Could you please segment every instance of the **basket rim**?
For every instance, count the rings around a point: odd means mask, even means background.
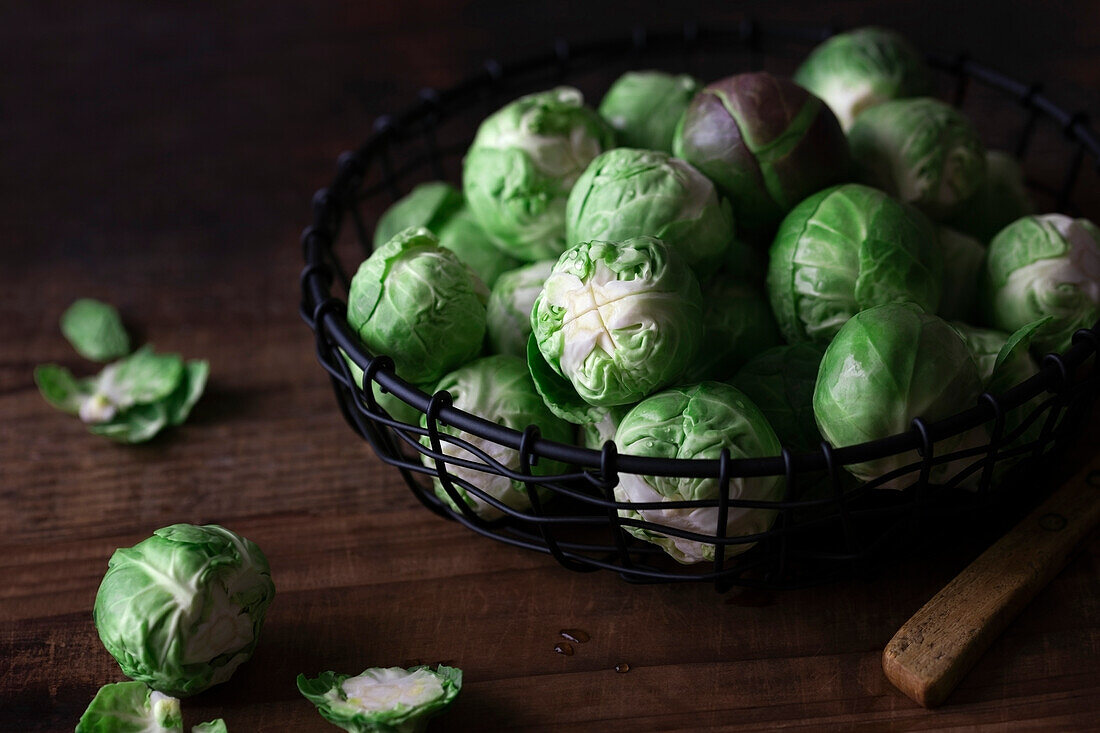
[[[702,28],[688,21],[681,30],[652,33],[637,25],[628,36],[612,36],[574,46],[559,38],[551,51],[506,64],[487,59],[482,70],[443,90],[421,89],[418,101],[395,115],[377,117],[372,133],[358,149],[341,153],[333,182],[314,195],[313,222],[300,236],[306,265],[299,278],[302,292],[301,316],[315,333],[319,348],[340,349],[364,372],[363,383],[374,382],[423,414],[432,414],[445,424],[521,452],[523,460],[540,457],[600,472],[604,476],[624,473],[716,479],[722,467],[721,459],[665,459],[618,453],[613,440],[597,450],[547,440],[535,434],[508,428],[452,406],[446,392],[429,395],[396,375],[389,357],[369,353],[346,323],[346,303],[332,295],[333,268],[328,264],[344,213],[343,201],[351,200],[371,160],[416,123],[460,109],[463,98],[499,87],[503,79],[553,67],[563,74],[580,59],[660,47],[687,51],[734,42],[756,52],[765,37],[816,44],[843,30],[837,27],[767,26],[749,18],[733,28]],[[837,447],[823,441],[818,451],[794,453],[785,447],[778,456],[730,459],[725,466],[733,477],[788,475],[800,471],[834,470],[843,466],[917,451],[924,461],[932,461],[936,441],[958,435],[1003,417],[1005,411],[1021,406],[1042,393],[1056,394],[1069,386],[1078,367],[1100,349],[1100,319],[1091,327],[1076,331],[1071,347],[1061,354],[1045,354],[1037,374],[1001,394],[982,393],[974,406],[932,423],[917,417],[906,431],[872,441]],[[1068,112],[1043,94],[1041,82],[1026,84],[971,59],[965,52],[949,58],[930,53],[924,56],[932,68],[955,76],[959,89],[972,79],[1016,98],[1033,116],[1052,119],[1078,148],[1100,162],[1100,139],[1084,112]],[[1060,197],[1068,203],[1081,155]],[[363,390],[368,402],[374,402],[371,390]]]

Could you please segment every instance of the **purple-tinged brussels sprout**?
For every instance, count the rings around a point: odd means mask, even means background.
[[[792,208],[811,193],[848,179],[849,157],[846,139],[834,114],[824,102],[790,80],[763,72],[735,75],[707,85],[693,100],[679,123],[673,145],[674,154],[692,164],[715,182],[721,193],[730,199],[738,226],[749,234],[764,235]]]

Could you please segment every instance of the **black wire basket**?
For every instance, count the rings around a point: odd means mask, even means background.
[[[346,323],[346,304],[331,291],[338,285],[346,296],[350,278],[341,257],[356,264],[371,251],[371,223],[386,206],[422,180],[457,180],[460,161],[480,120],[516,96],[567,81],[596,97],[623,71],[640,67],[685,71],[705,79],[758,69],[788,74],[812,47],[834,33],[834,29],[766,25],[749,20],[731,29],[704,28],[690,23],[675,32],[649,33],[639,27],[624,36],[577,46],[559,40],[548,52],[514,63],[486,62],[482,71],[448,90],[423,89],[417,102],[397,115],[377,118],[373,133],[359,149],[341,154],[333,183],[313,197],[313,224],[303,232],[302,316],[315,332],[318,360],[330,375],[339,406],[351,427],[368,441],[380,459],[398,469],[417,498],[430,510],[500,542],[546,553],[572,571],[611,570],[630,582],[711,581],[720,592],[734,586],[789,588],[828,582],[876,567],[934,535],[940,540],[989,522],[992,510],[1039,499],[1029,481],[1000,482],[1009,465],[1015,478],[1050,465],[1084,428],[1100,382],[1095,365],[1100,325],[1078,331],[1068,352],[1044,356],[1039,374],[1002,394],[982,394],[975,406],[933,424],[916,418],[908,432],[860,445],[834,447],[824,442],[816,452],[750,459],[670,460],[621,455],[612,441],[597,451],[542,439],[537,425],[518,432],[452,407],[448,392],[428,395],[395,376],[391,358],[369,353]],[[1077,213],[1085,156],[1096,166],[1100,145],[1084,114],[1067,112],[1043,95],[1040,83],[1018,83],[960,54],[951,60],[929,55],[944,97],[968,111],[994,146],[1014,151],[1029,173],[1028,186],[1057,212]],[[622,474],[717,478],[719,499],[642,504],[615,502],[613,489]],[[750,546],[740,554],[716,551],[712,562],[679,566],[657,545],[632,539],[625,526],[721,547]],[[718,509],[714,534],[698,534],[619,515],[619,509],[682,509]],[[492,473],[526,483],[531,509],[515,510],[453,473],[455,468]],[[727,487],[733,477],[784,476],[785,492],[780,501],[730,499]],[[870,483],[854,487],[843,466],[915,451],[917,460]],[[772,528],[753,536],[725,536],[727,512],[745,508],[775,510]],[[396,420],[377,404],[372,383],[421,412],[423,427]],[[476,445],[439,429],[443,424],[516,453],[511,470]],[[989,442],[944,453],[943,440],[980,427],[988,429]],[[500,512],[501,520],[483,520],[458,495],[457,487]],[[541,458],[572,466],[567,474],[532,476],[530,468]],[[929,481],[935,465],[963,466],[942,484]],[[357,386],[342,352],[363,370],[363,390]],[[912,483],[904,491],[876,490],[886,481]],[[432,485],[435,478],[454,504],[439,500]]]

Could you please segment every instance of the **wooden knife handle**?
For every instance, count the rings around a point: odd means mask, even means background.
[[[1094,460],[960,573],[904,624],[883,650],[882,665],[887,678],[910,698],[926,707],[935,707],[942,702],[993,641],[1032,598],[1061,570],[1073,550],[1100,519],[1100,461]]]

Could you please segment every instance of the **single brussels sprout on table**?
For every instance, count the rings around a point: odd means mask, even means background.
[[[890,100],[929,95],[932,90],[931,72],[922,56],[905,38],[890,30],[874,27],[866,27],[833,36],[815,48],[794,74],[794,81],[825,101],[836,115],[843,129],[847,132],[860,112]]]
[[[694,96],[703,86],[702,82],[689,75],[673,75],[658,71],[632,71],[624,74],[611,85],[598,107],[599,114],[616,130],[619,143],[626,147],[671,152],[676,125]]]
[[[605,150],[614,147],[614,133],[598,114],[584,105],[582,92],[570,87],[559,87],[552,90],[524,96],[500,109],[482,122],[464,160],[463,186],[468,206],[481,226],[504,252],[521,260],[532,261],[557,257],[566,249],[565,228],[565,206],[571,188],[592,159]]]
[[[782,222],[772,244],[767,279],[768,295],[781,332],[789,343],[810,340],[825,342],[832,338],[847,320],[860,311],[886,303],[910,301],[933,313],[940,302],[940,280],[943,266],[933,225],[918,211],[895,200],[878,190],[858,184],[846,184],[816,193],[797,206]]]
[[[743,366],[731,383],[748,397],[766,417],[781,443],[795,452],[809,452],[817,449],[822,439],[815,420],[813,408],[813,395],[820,365],[825,349],[824,345],[810,342],[778,346],[759,354]]]
[[[440,665],[434,670],[426,666],[408,668],[370,668],[355,676],[326,672],[313,679],[300,674],[297,679],[298,690],[316,706],[322,717],[336,726],[351,733],[417,733],[426,729],[429,719],[441,713],[454,702],[462,686],[461,669]]]
[[[450,251],[439,246],[438,239],[425,228],[415,228],[403,231],[369,256],[360,266],[351,283],[348,300],[347,323],[375,355],[385,354],[393,359],[397,374],[408,381],[419,384],[434,382],[449,370],[476,357],[481,352],[486,326],[485,306],[488,299],[488,290],[477,276]]]
[[[130,341],[117,310],[111,305],[89,298],[82,298],[74,302],[61,316],[60,325],[62,333],[78,353],[89,360],[102,362],[123,357],[130,352]]]
[[[509,271],[501,276],[491,290],[487,310],[487,332],[489,344],[493,353],[508,354],[525,358],[527,345],[531,332],[531,313],[534,303],[554,265],[555,260],[544,260]]]
[[[617,148],[603,153],[593,160],[572,189],[566,208],[567,242],[620,241],[641,236],[654,236],[672,248],[698,272],[713,270],[733,238],[734,224],[728,201],[719,198],[712,182],[688,163],[662,152],[629,148]]]
[[[985,179],[986,153],[976,129],[960,111],[936,99],[923,97],[889,101],[868,110],[858,117],[848,134],[852,159],[863,181],[919,208],[935,220],[943,220],[955,215],[978,190]]]
[[[948,320],[975,320],[978,312],[978,295],[985,265],[986,249],[978,240],[945,226],[939,226],[936,231],[943,262],[943,278],[940,301],[937,314]]]
[[[695,96],[678,125],[673,147],[674,154],[692,164],[713,181],[721,193],[730,199],[738,229],[750,235],[767,236],[782,216],[804,198],[828,186],[848,180],[849,158],[847,141],[832,111],[818,98],[788,79],[761,72],[740,74],[710,84]]]
[[[183,733],[183,721],[178,699],[153,690],[141,681],[106,684],[98,692],[76,726],[75,733]]]
[[[952,227],[975,238],[984,243],[989,243],[1000,230],[1020,218],[1036,213],[1036,207],[1027,190],[1023,172],[1016,158],[1008,153],[989,149],[986,153],[986,175],[978,189],[949,221]]]
[[[584,402],[603,407],[633,403],[676,380],[690,364],[700,345],[702,333],[702,301],[698,282],[688,265],[668,246],[653,237],[640,237],[616,243],[598,241],[579,244],[564,253],[556,263],[532,310],[532,330],[539,349],[548,366],[567,379]]]
[[[1002,230],[991,242],[986,263],[986,307],[995,326],[1011,332],[1048,315],[1052,317],[1034,336],[1033,345],[1043,352],[1062,352],[1070,346],[1073,332],[1081,328],[1091,328],[1100,318],[1100,230],[1088,219],[1076,219],[1060,214],[1023,217]]]
[[[939,317],[926,313],[911,303],[881,305],[856,314],[843,325],[826,350],[819,371],[813,399],[815,418],[824,438],[839,447],[880,439],[909,430],[913,419],[919,417],[933,423],[974,405],[983,388],[978,369],[965,342],[957,331]],[[916,450],[845,467],[860,480],[869,481],[920,460]],[[937,441],[936,454],[959,450],[978,440],[977,433],[969,433]],[[883,483],[879,488],[903,489],[917,477],[909,473]],[[939,481],[957,467],[953,462],[932,467],[932,481]]]
[[[781,450],[780,443],[764,415],[745,395],[732,386],[714,381],[664,390],[640,402],[623,417],[616,432],[615,443],[624,454],[671,459],[718,459],[725,448],[733,458],[776,456]],[[622,473],[614,490],[615,501],[638,503],[717,499],[720,489],[718,478],[646,476]],[[718,532],[718,507],[679,509],[619,509],[619,516],[711,536]],[[623,526],[630,535],[658,545],[679,562],[687,564],[714,559],[717,546],[637,527]],[[774,521],[775,511],[764,509],[728,507],[726,536],[732,538],[765,532]],[[728,490],[730,499],[780,500],[784,481],[779,476],[731,478]],[[737,555],[754,546],[751,542],[726,545],[726,557]]]
[[[101,640],[126,675],[176,698],[194,694],[226,680],[254,651],[267,608],[275,591],[266,557],[256,544],[220,526],[179,524],[156,530],[152,536],[132,547],[115,550],[96,597],[93,616]]]
[[[454,407],[500,425],[521,431],[531,424],[538,425],[542,438],[563,443],[573,443],[573,427],[550,411],[536,390],[524,359],[509,355],[494,355],[476,360],[445,376],[435,388],[451,393]],[[529,485],[492,472],[448,464],[449,474],[483,491],[512,509],[523,510],[530,508]],[[520,467],[520,455],[517,451],[493,441],[478,437],[449,426],[441,426],[441,432],[457,437],[489,455],[496,462],[516,472]],[[474,512],[485,519],[500,518],[503,512],[470,492],[460,483],[452,482],[456,491]],[[460,446],[443,440],[440,448],[445,455],[480,462],[480,458]],[[542,476],[565,471],[565,465],[549,460],[541,460],[530,468],[533,475]],[[439,480],[434,479],[436,495],[453,509],[457,509]],[[434,458],[422,456],[424,466],[435,467]],[[427,428],[427,416],[422,414],[420,425]],[[430,447],[429,438],[421,437],[422,444]]]
[[[680,381],[688,383],[710,380],[725,381],[734,375],[741,366],[757,354],[784,342],[763,291],[754,286],[743,284],[731,278],[719,276],[703,287],[703,345]]]

